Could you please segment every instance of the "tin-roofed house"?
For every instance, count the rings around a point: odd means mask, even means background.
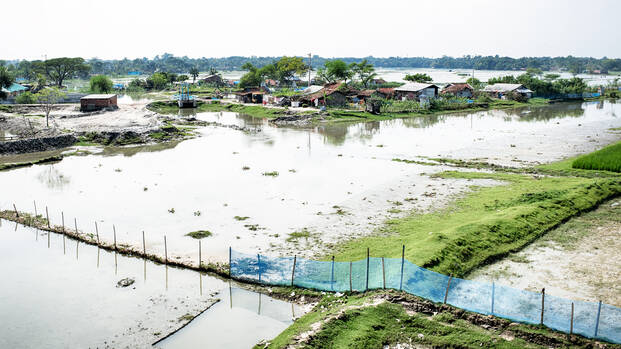
[[[309,94],[304,95],[299,98],[299,101],[303,104],[309,105],[317,107],[322,106],[343,106],[347,104],[347,94],[340,89],[343,84],[340,82],[325,85],[324,87],[317,91]]]
[[[394,89],[395,93],[395,99],[406,100],[415,100],[420,101],[422,96],[423,100],[424,99],[434,98],[438,96],[439,87],[437,85],[428,83],[407,83],[401,86]]]
[[[451,83],[444,87],[440,94],[451,94],[457,97],[472,98],[474,93],[474,88],[467,83]]]
[[[493,97],[503,99],[507,99],[508,94],[515,93],[527,99],[532,97],[533,92],[524,86],[520,84],[497,83],[497,84],[488,85],[481,91]]]
[[[16,83],[12,83],[8,88],[2,88],[1,91],[5,93],[9,97],[15,97],[20,94],[28,90],[28,87]]]
[[[104,109],[114,109],[118,108],[117,103],[117,94],[91,94],[80,98],[80,111],[94,111]]]

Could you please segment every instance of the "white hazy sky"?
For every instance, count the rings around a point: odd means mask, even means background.
[[[112,58],[150,57],[167,52],[179,56],[200,57],[305,55],[311,52],[325,57],[404,56],[424,56],[428,57],[473,55],[530,56],[566,56],[621,57],[621,0],[586,1],[582,0],[422,0],[345,1],[333,0],[267,0],[261,1],[239,0],[218,1],[200,0],[173,1],[99,0],[18,0],[1,2],[0,7],[4,24],[0,45],[0,59],[36,59],[69,56]]]

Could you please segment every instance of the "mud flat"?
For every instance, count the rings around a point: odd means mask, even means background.
[[[596,210],[570,220],[523,250],[475,272],[471,277],[476,280],[496,281],[518,288],[539,291],[545,287],[546,292],[556,296],[588,301],[601,301],[617,306],[621,306],[621,255],[621,199],[617,198],[604,203]]]

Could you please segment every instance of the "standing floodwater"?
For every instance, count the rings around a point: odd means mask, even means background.
[[[302,129],[271,126],[267,121],[230,113],[203,113],[196,116],[200,119],[247,127],[246,132],[226,127],[204,127],[197,130],[203,136],[182,142],[123,148],[107,148],[97,154],[66,157],[62,162],[0,172],[0,209],[9,209],[14,202],[18,209],[32,212],[34,199],[40,207],[48,206],[52,223],[60,225],[62,211],[69,223],[77,218],[80,231],[94,232],[94,221],[98,222],[102,239],[111,243],[114,224],[119,242],[142,247],[141,232],[145,231],[148,252],[164,255],[163,238],[166,234],[170,255],[197,261],[197,240],[185,235],[196,230],[212,233],[202,241],[204,260],[227,261],[229,245],[238,250],[288,254],[295,250],[311,255],[343,238],[352,238],[371,231],[390,216],[413,209],[423,210],[442,203],[476,183],[463,180],[437,180],[427,175],[447,169],[443,166],[427,166],[391,161],[396,158],[425,160],[423,156],[468,159],[518,166],[547,162],[598,148],[619,138],[618,131],[610,130],[621,125],[621,105],[610,102],[584,103],[561,103],[549,106],[443,115],[352,124],[331,124]],[[286,247],[297,243],[297,248]]]

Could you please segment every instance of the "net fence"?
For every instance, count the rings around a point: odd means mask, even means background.
[[[451,277],[422,268],[404,259],[370,257],[362,260],[350,262],[316,261],[292,257],[273,257],[256,254],[247,254],[230,249],[230,271],[233,278],[267,285],[294,286],[324,291],[344,292],[351,291],[361,291],[384,288],[402,290],[411,294],[436,302],[443,302],[470,311],[487,315],[493,315],[528,324],[543,324],[548,327],[562,332],[579,334],[589,338],[601,339],[615,343],[621,343],[621,308],[597,302],[576,301],[491,283],[480,282]]]

